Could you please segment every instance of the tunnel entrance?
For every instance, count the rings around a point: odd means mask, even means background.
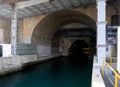
[[[90,17],[89,16],[77,11],[71,10],[60,10],[62,11],[57,11],[49,15],[44,18],[39,22],[38,23],[35,28],[32,34],[31,41],[31,43],[37,45],[37,53],[39,57],[44,56],[67,56],[69,54],[68,51],[68,50],[73,42],[77,39],[77,40],[82,39],[82,40],[86,39],[85,42],[88,38],[87,44],[88,44],[90,48],[90,44],[91,46],[90,50],[92,50],[94,51],[94,36],[92,35],[96,35],[92,32],[96,32],[96,24],[94,20]],[[92,59],[94,52],[93,53],[90,53],[91,59]],[[79,24],[78,28],[76,25],[75,25],[73,24]],[[69,25],[69,29],[67,25]],[[66,27],[64,27],[65,25]],[[67,27],[68,29],[66,29]],[[75,26],[77,27],[74,27]],[[60,31],[62,32],[59,32]]]
[[[70,61],[75,62],[83,62],[83,63],[88,61],[89,59],[88,58],[89,54],[89,50],[88,45],[84,40],[76,40],[71,46],[69,49],[69,57]]]

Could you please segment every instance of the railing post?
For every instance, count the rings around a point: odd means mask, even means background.
[[[118,87],[118,78],[116,74],[115,77],[115,87]]]
[[[102,76],[104,80],[104,59],[102,62]]]
[[[112,57],[110,57],[110,66],[112,66]]]

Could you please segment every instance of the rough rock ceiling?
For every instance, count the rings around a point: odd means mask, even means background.
[[[95,4],[96,2],[96,0],[52,0],[52,2],[51,2],[47,0],[45,0],[46,2],[41,3],[30,6],[27,6],[24,8],[17,9],[17,14],[18,18],[22,18],[29,17],[33,16],[42,15],[54,12],[55,11],[66,9],[69,9],[74,8],[81,7],[85,6],[84,7]],[[1,17],[5,17],[10,18],[11,16],[11,5],[9,4],[1,4],[0,7],[0,15]],[[30,0],[32,1],[34,0]]]

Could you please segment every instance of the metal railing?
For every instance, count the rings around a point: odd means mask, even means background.
[[[111,84],[115,87],[119,87],[119,84],[120,74],[107,63],[108,62],[103,61],[102,68],[102,76],[104,80],[104,74],[106,73],[107,76]],[[105,69],[110,69],[112,72],[113,74],[114,72],[114,78],[115,76],[114,83],[108,74]],[[105,67],[106,67],[107,68],[105,68]]]

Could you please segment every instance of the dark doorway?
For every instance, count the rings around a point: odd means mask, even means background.
[[[88,61],[89,51],[88,44],[83,40],[78,40],[74,42],[71,46],[69,50],[69,57],[70,61],[74,62],[78,62],[81,63],[79,62],[83,63]]]

